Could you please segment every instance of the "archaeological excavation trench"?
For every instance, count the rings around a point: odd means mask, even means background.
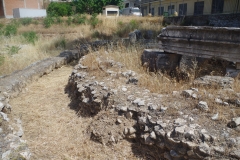
[[[1,113],[3,130],[1,134],[1,149],[2,159],[18,158],[27,159],[170,159],[240,159],[240,144],[239,123],[240,125],[239,95],[235,78],[230,77],[212,76],[205,76],[195,79],[192,85],[168,92],[152,92],[144,86],[146,72],[143,73],[128,69],[124,63],[115,60],[109,52],[114,52],[115,46],[98,50],[99,46],[109,46],[107,42],[98,42],[81,46],[78,50],[61,52],[60,56],[41,61],[11,75],[2,77],[0,83]],[[168,87],[177,85],[175,80],[172,84],[170,78],[166,77],[161,83]],[[160,55],[164,60],[169,60],[166,56]],[[145,54],[152,50],[145,50]],[[70,63],[72,61],[78,62],[76,64]],[[91,46],[93,51],[88,52]]]

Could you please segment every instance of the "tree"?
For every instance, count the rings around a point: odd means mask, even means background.
[[[65,3],[51,2],[48,7],[47,10],[48,15],[57,16],[70,16],[72,13],[72,8],[70,3]]]
[[[107,5],[116,5],[121,6],[123,0],[86,0],[88,1],[84,0],[75,0],[74,2],[73,0],[73,5],[76,6],[76,12],[79,13],[88,13],[86,14],[100,13],[102,12],[102,8]]]

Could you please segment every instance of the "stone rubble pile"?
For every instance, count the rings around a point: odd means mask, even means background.
[[[100,66],[106,64],[112,67],[106,67],[102,66],[101,72],[105,72],[104,76],[95,76],[91,69],[82,65],[84,58],[79,61],[69,78],[70,94],[73,99],[77,99],[79,104],[79,111],[83,111],[88,112],[90,116],[97,117],[89,128],[93,139],[104,144],[109,144],[116,143],[123,138],[139,140],[142,144],[149,145],[154,145],[163,150],[163,157],[167,159],[205,159],[209,158],[218,159],[240,159],[240,137],[234,137],[231,129],[226,126],[222,128],[214,127],[210,127],[211,122],[219,117],[217,113],[208,119],[204,119],[206,125],[199,123],[203,118],[199,113],[207,113],[209,109],[207,102],[198,100],[200,96],[197,88],[193,88],[180,92],[176,91],[172,94],[176,100],[171,100],[166,104],[165,99],[171,99],[171,95],[165,95],[154,93],[150,93],[150,91],[142,88],[137,85],[139,77],[134,71],[127,70],[122,64],[100,57],[98,58]],[[185,103],[192,99],[199,102],[193,107],[192,111],[183,110],[179,110],[182,105],[191,106],[191,103]],[[240,123],[239,116],[232,119],[230,126],[237,128]],[[221,83],[220,86],[227,85],[231,83]],[[171,109],[174,114],[167,114]],[[216,99],[219,104],[221,99]],[[129,83],[134,79],[134,83]],[[233,82],[228,79],[228,82]]]

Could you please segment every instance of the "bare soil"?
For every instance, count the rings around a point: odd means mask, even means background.
[[[136,143],[130,143],[124,140],[112,146],[105,146],[90,140],[90,136],[87,132],[89,125],[92,121],[92,117],[79,117],[74,110],[71,110],[69,106],[70,100],[68,96],[65,92],[65,87],[68,82],[68,77],[72,70],[72,66],[64,66],[39,79],[38,81],[29,85],[25,92],[21,93],[18,97],[11,100],[12,110],[11,119],[16,118],[21,118],[23,124],[24,134],[23,139],[27,140],[27,142],[32,153],[31,159],[46,160],[50,159],[55,160],[63,159],[66,160],[89,159],[146,159],[150,156],[150,160],[155,158],[148,155],[149,150],[154,148],[145,149]]]

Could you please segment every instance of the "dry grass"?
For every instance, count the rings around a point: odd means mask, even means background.
[[[99,160],[116,159],[137,159],[133,154],[131,144],[125,141],[122,141],[115,145],[110,147],[91,141],[89,132],[87,134],[87,129],[92,119],[91,117],[78,117],[74,110],[69,109],[70,100],[64,90],[64,88],[68,80],[68,75],[72,72],[72,67],[63,67],[45,76],[35,83],[28,86],[27,91],[21,94],[16,98],[11,100],[11,104],[13,108],[12,116],[16,118],[21,118],[23,123],[24,133],[24,139],[26,139],[33,155],[31,159],[54,160],[61,160],[59,159],[68,160],[91,159]]]
[[[160,22],[161,24],[162,19],[158,17],[147,18],[143,17],[122,17],[108,18],[99,16],[100,22],[96,28],[92,28],[89,24],[75,25],[74,24],[69,26],[64,23],[62,24],[54,24],[49,28],[45,29],[42,23],[43,19],[36,19],[40,24],[31,24],[27,26],[20,26],[18,29],[18,35],[9,37],[1,36],[0,39],[0,56],[4,56],[4,63],[0,64],[0,75],[9,74],[16,70],[22,69],[35,61],[54,56],[58,55],[63,49],[55,46],[57,42],[63,38],[66,43],[66,49],[70,49],[75,47],[76,42],[85,43],[89,41],[94,41],[93,34],[97,32],[100,33],[95,39],[113,38],[117,38],[116,33],[119,28],[119,23],[128,23],[134,20],[138,25],[140,27],[135,29],[143,29],[147,30],[150,29],[158,32],[161,28]],[[29,44],[23,41],[21,34],[27,31],[34,31],[38,34],[39,38],[35,45]],[[6,47],[7,45],[11,47],[12,46],[20,47],[21,48],[18,53],[12,56],[6,53]],[[5,24],[9,24],[12,20],[5,19],[1,19],[0,23]],[[66,20],[67,16],[63,19]]]
[[[103,59],[110,60],[114,60],[114,61],[122,63],[128,70],[132,70],[136,72],[138,74],[139,82],[138,84],[142,87],[143,87],[155,93],[168,94],[173,92],[171,91],[175,91],[187,89],[190,85],[189,83],[182,82],[178,83],[173,79],[167,78],[167,75],[165,75],[159,72],[155,73],[146,71],[146,68],[143,67],[141,63],[141,56],[143,52],[143,48],[140,46],[129,47],[119,46],[115,47],[117,48],[107,50],[107,52],[105,48],[101,48],[99,51],[95,52],[92,51],[83,61],[83,65],[88,66],[90,71],[96,70],[96,72],[100,73],[101,71],[99,62],[96,60],[100,57],[103,57]]]

